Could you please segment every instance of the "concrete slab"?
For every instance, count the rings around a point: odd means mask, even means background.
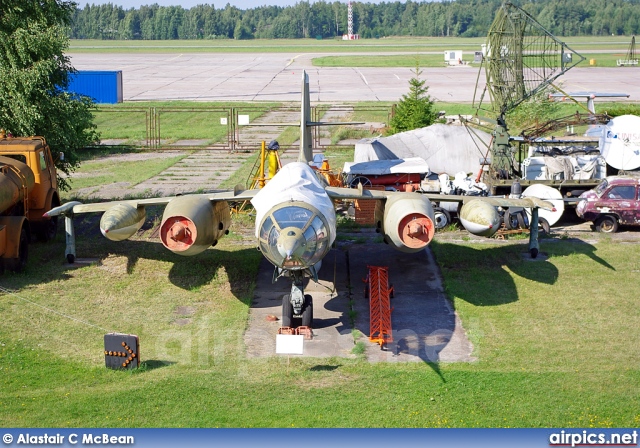
[[[467,336],[462,324],[451,303],[445,296],[440,270],[433,257],[431,251],[427,250],[412,254],[401,253],[383,244],[366,244],[349,247],[349,262],[353,288],[354,309],[357,313],[356,328],[367,337],[367,358],[372,362],[413,362],[420,361],[433,363],[444,362],[470,362],[476,360],[472,355],[473,347]],[[370,325],[369,300],[364,297],[364,287],[369,265],[388,267],[389,281],[394,288],[394,296],[390,302],[393,309],[391,317],[394,341],[383,350],[376,344],[368,343]]]
[[[352,350],[355,344],[349,314],[355,310],[355,328],[368,338],[369,330],[369,305],[363,294],[364,286],[362,280],[367,274],[367,265],[389,265],[391,281],[395,284],[395,297],[392,301],[393,308],[392,323],[395,341],[384,351],[366,339],[366,358],[372,362],[468,362],[476,360],[471,354],[473,350],[460,321],[444,293],[439,269],[429,250],[415,254],[402,254],[380,243],[353,245],[347,248],[334,249],[325,257],[320,274],[320,284],[308,283],[305,290],[314,297],[314,339],[305,342],[304,357],[354,357]],[[279,279],[275,284],[271,283],[273,267],[263,259],[258,277],[255,296],[250,311],[249,324],[244,338],[248,357],[266,357],[275,356],[275,337],[280,326],[282,296],[290,291],[290,282],[286,279]],[[268,316],[277,316],[278,322],[271,321]]]
[[[313,67],[312,58],[327,55],[323,53],[308,53],[301,55],[290,53],[270,53],[266,54],[234,53],[145,54],[70,53],[71,63],[77,70],[123,70],[123,95],[125,101],[156,100],[239,101],[277,101],[298,102],[300,98],[300,75],[303,69],[310,74],[311,101],[316,102],[397,101],[408,91],[408,81],[414,76],[409,67],[371,68]],[[591,67],[572,68],[559,79],[565,91],[602,91],[605,85],[606,91],[629,93],[633,102],[640,97],[640,85],[630,73],[631,69]],[[445,102],[469,102],[473,100],[478,71],[478,67],[436,67],[423,69],[423,77],[427,82],[432,98]],[[479,89],[484,89],[484,77],[481,73]],[[372,57],[376,54],[360,53]]]
[[[314,318],[313,339],[304,341],[304,357],[354,357],[351,353],[354,343],[348,318],[349,302],[349,295],[346,266],[346,252],[333,248],[323,261],[323,265],[320,271],[319,283],[309,282],[305,285],[305,292],[313,296]],[[282,310],[282,296],[290,291],[291,285],[289,279],[283,278],[272,284],[273,266],[263,258],[258,276],[255,296],[250,311],[248,328],[244,337],[247,354],[249,358],[275,356],[275,337],[281,324]],[[275,322],[268,319],[270,315],[279,318]]]

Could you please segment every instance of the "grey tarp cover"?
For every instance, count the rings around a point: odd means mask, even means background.
[[[468,173],[477,173],[480,167],[479,160],[487,155],[487,147],[491,138],[490,134],[479,130],[458,126],[436,124],[427,127],[396,134],[391,136],[372,139],[362,139],[356,143],[355,148],[354,162],[363,162],[374,160],[420,157],[425,160],[433,173],[445,173],[453,175],[461,171]]]

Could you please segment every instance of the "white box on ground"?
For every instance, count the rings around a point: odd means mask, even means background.
[[[289,335],[278,334],[276,337],[276,354],[294,354],[303,355],[304,335]]]
[[[250,121],[249,119],[249,115],[238,115],[238,124],[241,125],[248,125]]]

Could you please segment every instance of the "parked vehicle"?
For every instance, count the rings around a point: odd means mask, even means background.
[[[613,233],[617,231],[619,225],[627,225],[640,226],[640,199],[639,195],[640,185],[640,178],[625,176],[611,176],[605,178],[597,187],[582,194],[576,209],[577,215],[587,221],[593,222],[596,230],[600,232]]]
[[[0,273],[5,267],[19,272],[26,266],[28,254],[28,245],[32,232],[42,241],[47,241],[55,236],[57,228],[57,218],[44,217],[43,214],[60,204],[57,182],[57,173],[50,149],[43,137],[8,137],[4,131],[0,129]]]

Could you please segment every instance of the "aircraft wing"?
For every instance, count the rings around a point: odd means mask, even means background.
[[[516,199],[516,198],[474,196],[453,195],[431,194],[422,194],[422,196],[430,200],[435,201],[460,202],[464,204],[474,200],[479,200],[495,207],[517,207],[532,208],[536,207],[548,210],[554,210],[554,205],[547,201],[538,198],[530,197]],[[331,187],[326,187],[327,195],[333,199],[373,199],[384,200],[393,195],[398,194],[397,192]]]
[[[75,201],[66,203],[47,212],[46,216],[50,217],[69,214],[97,213],[107,211],[117,205],[124,204],[130,205],[134,208],[147,206],[166,205],[171,201],[179,196],[172,196],[168,197],[163,197],[112,201],[86,204]],[[183,196],[192,196],[202,198],[212,202],[225,201],[239,201],[250,200],[256,195],[259,190],[237,190],[232,190],[201,194],[185,195]]]

